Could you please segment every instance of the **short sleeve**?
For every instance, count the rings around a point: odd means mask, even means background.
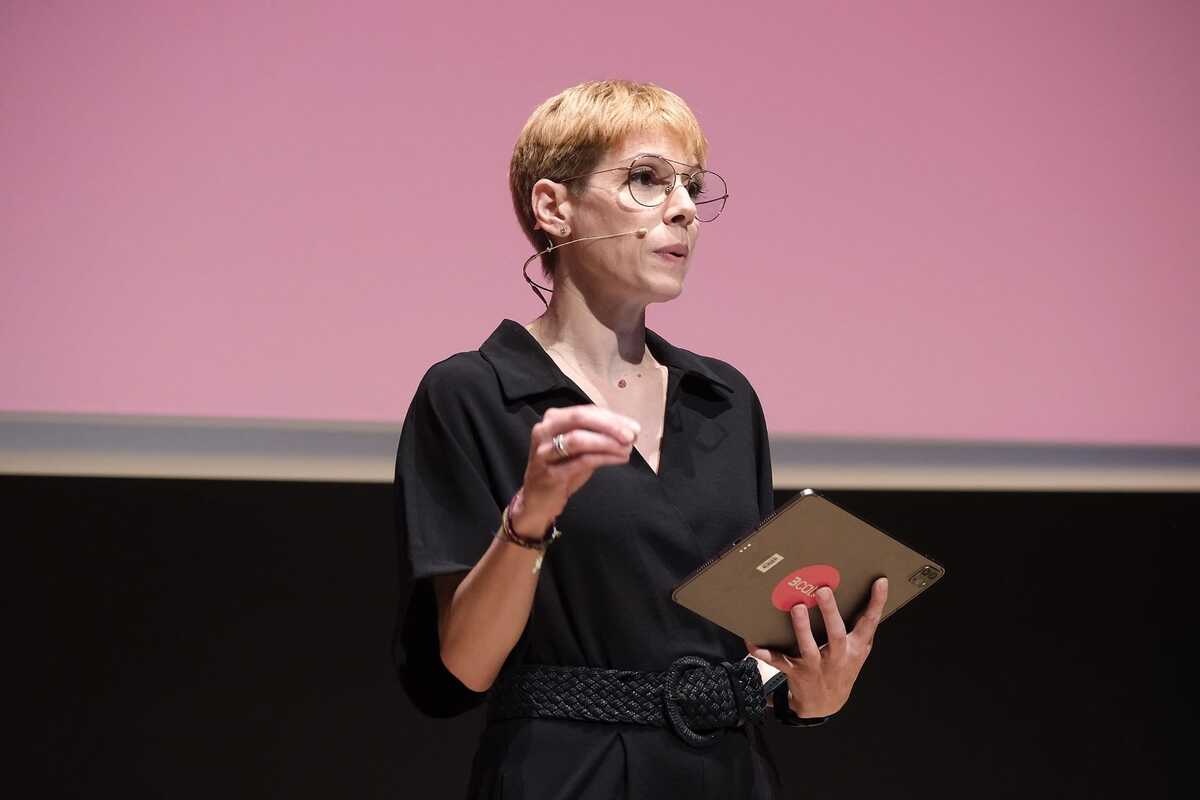
[[[452,716],[479,704],[485,695],[470,691],[445,669],[440,656],[432,576],[469,571],[489,547],[502,512],[486,479],[484,465],[463,398],[470,385],[441,363],[425,374],[406,413],[397,451],[394,488],[395,518],[399,554],[401,587],[410,587],[407,603],[403,599],[392,652],[402,683],[414,705],[431,716]]]
[[[500,508],[485,475],[483,459],[473,433],[475,428],[459,393],[470,391],[470,385],[464,381],[455,386],[452,375],[435,375],[431,369],[419,385],[408,410],[398,446],[395,479],[396,518],[400,540],[407,554],[413,579],[470,570],[487,549],[500,518]]]
[[[755,452],[757,471],[758,500],[760,521],[774,512],[774,495],[773,478],[768,431],[762,406],[757,394],[752,389],[753,417]]]

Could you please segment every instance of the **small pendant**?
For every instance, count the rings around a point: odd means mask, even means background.
[[[627,384],[625,380],[623,378],[618,381],[618,387],[621,388],[625,388]]]

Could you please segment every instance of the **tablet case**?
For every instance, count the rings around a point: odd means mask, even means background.
[[[827,642],[822,616],[814,594],[821,585],[831,586],[848,631],[867,605],[871,585],[877,577],[888,577],[888,598],[881,616],[884,620],[917,597],[945,574],[945,568],[808,488],[792,498],[745,537],[734,541],[725,551],[698,569],[671,592],[674,601],[755,645],[797,656],[798,652],[789,611],[797,602],[808,606],[815,641],[822,647]]]

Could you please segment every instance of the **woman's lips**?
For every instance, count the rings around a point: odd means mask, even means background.
[[[669,263],[680,263],[686,259],[690,249],[685,243],[673,243],[656,249],[654,253],[665,260]]]

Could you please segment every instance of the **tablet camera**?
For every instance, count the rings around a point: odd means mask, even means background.
[[[942,571],[938,568],[931,565],[926,565],[908,578],[909,582],[922,589],[930,585],[941,577]]]

